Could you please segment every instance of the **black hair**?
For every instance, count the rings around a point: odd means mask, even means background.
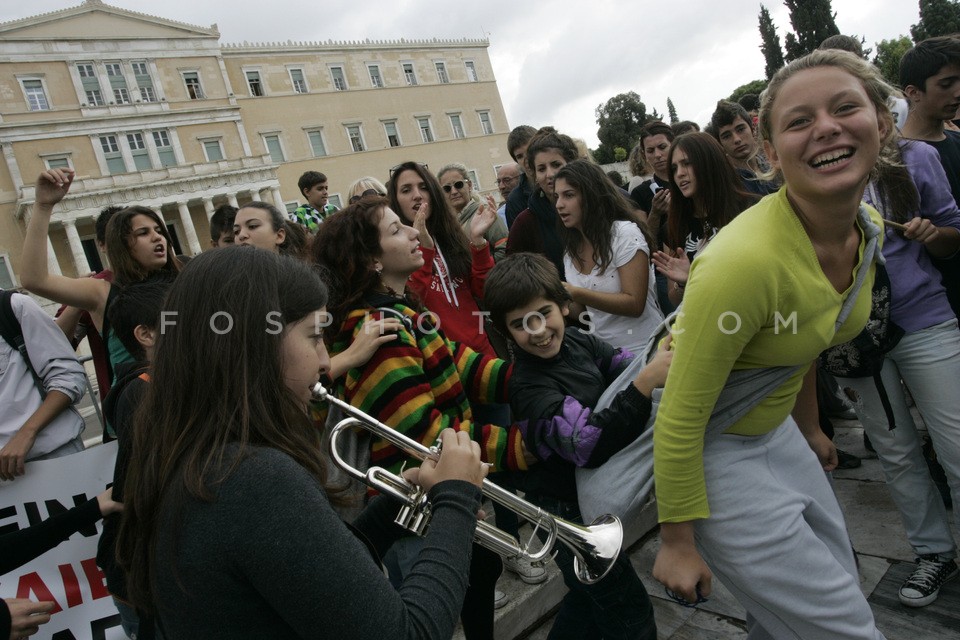
[[[326,175],[320,172],[311,170],[303,173],[298,180],[298,188],[301,194],[318,184],[323,183],[328,181]]]
[[[152,330],[159,326],[160,314],[165,297],[174,279],[172,274],[160,271],[141,281],[122,287],[111,302],[108,312],[109,321],[114,333],[129,353],[138,361],[146,360],[146,355],[144,349],[135,336],[135,328],[141,325]]]
[[[212,242],[218,242],[223,233],[229,231],[232,235],[233,231],[234,219],[238,210],[239,209],[227,203],[216,208],[210,220],[210,234]]]
[[[95,223],[95,232],[96,242],[99,244],[104,245],[106,241],[106,233],[109,221],[112,216],[123,209],[123,207],[114,205],[106,207],[100,211]]]
[[[570,301],[570,295],[564,287],[555,265],[543,255],[525,252],[521,252],[503,257],[488,274],[484,289],[484,307],[490,314],[490,318],[495,328],[505,336],[510,335],[505,323],[505,316],[512,311],[526,306],[536,299],[542,297],[562,307]]]

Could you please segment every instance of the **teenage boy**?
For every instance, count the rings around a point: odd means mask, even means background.
[[[504,212],[508,228],[513,224],[519,214],[528,208],[528,201],[533,192],[535,182],[534,177],[530,174],[524,159],[530,141],[536,132],[535,128],[529,125],[521,125],[516,127],[509,133],[507,142],[509,154],[522,170],[516,185],[507,198]]]
[[[577,329],[564,327],[570,300],[554,265],[545,257],[527,252],[504,257],[489,273],[483,296],[494,326],[515,343],[515,362],[509,390],[514,417],[523,433],[526,449],[540,460],[525,473],[525,499],[565,519],[582,523],[577,497],[575,468],[598,466],[639,436],[651,413],[651,390],[663,385],[672,355],[665,347],[613,401],[607,409],[592,411],[598,399],[629,363],[630,354]],[[611,571],[595,585],[585,585],[576,579],[571,551],[560,545],[555,558],[569,590],[558,612],[551,637],[585,638],[590,637],[656,639],[656,627],[649,597],[626,555],[621,553]]]
[[[960,132],[945,129],[944,122],[954,118],[960,103],[960,39],[950,36],[926,39],[907,51],[901,59],[899,71],[899,80],[909,104],[909,113],[900,133],[905,138],[923,141],[937,149],[954,199],[960,203]],[[951,307],[960,316],[960,257],[955,256],[934,262],[943,275],[943,282]]]
[[[150,378],[148,372],[158,334],[163,300],[172,282],[171,276],[159,274],[122,288],[112,304],[108,313],[114,332],[135,361],[118,365],[116,381],[103,404],[104,415],[109,423],[115,427],[119,447],[115,464],[113,483],[115,501],[122,502],[125,479],[132,446],[133,417],[148,388]],[[121,625],[128,638],[152,638],[148,623],[140,630],[141,615],[126,601],[125,573],[117,566],[115,554],[116,538],[119,528],[120,514],[104,518],[103,532],[98,543],[97,563],[104,572],[108,589],[120,614]]]
[[[298,188],[308,203],[298,207],[290,216],[291,221],[301,224],[312,234],[316,233],[320,225],[329,215],[337,211],[337,207],[329,203],[329,190],[327,178],[323,173],[316,171],[307,171],[301,175],[298,181]]]
[[[216,208],[210,220],[210,231],[211,241],[210,243],[212,248],[219,248],[233,245],[235,236],[233,228],[235,217],[238,209],[228,204],[224,204]]]
[[[760,146],[755,137],[751,117],[744,107],[738,103],[722,100],[717,103],[708,129],[720,143],[730,162],[740,176],[746,189],[761,197],[777,190],[777,184],[758,178],[768,167],[765,159],[760,152]]]

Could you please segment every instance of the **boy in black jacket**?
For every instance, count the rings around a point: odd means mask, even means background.
[[[146,392],[149,381],[149,369],[157,336],[163,300],[172,281],[168,275],[159,275],[124,287],[116,297],[109,310],[109,320],[118,338],[136,361],[116,366],[116,379],[104,401],[104,414],[107,421],[114,426],[119,446],[114,471],[114,499],[123,502],[123,490],[132,444],[133,417]],[[152,624],[142,623],[137,613],[126,601],[125,574],[116,563],[115,553],[116,539],[120,522],[119,516],[105,517],[103,531],[98,545],[97,562],[104,572],[108,588],[120,613],[122,626],[127,637],[145,640],[152,637]]]
[[[567,520],[581,522],[575,478],[575,467],[597,467],[635,439],[642,431],[651,413],[651,390],[664,384],[672,353],[663,347],[654,358],[605,410],[594,412],[593,408],[607,386],[615,380],[633,356],[575,328],[565,328],[569,297],[553,264],[543,256],[521,252],[501,260],[488,275],[483,299],[494,326],[514,341],[516,360],[508,389],[514,416],[523,432],[526,448],[539,459],[525,478],[526,499]],[[584,585],[576,579],[571,551],[560,545],[556,557],[568,590],[549,638],[657,638],[650,599],[625,554],[621,554],[608,575],[594,585]]]

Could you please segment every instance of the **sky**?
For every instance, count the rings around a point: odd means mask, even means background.
[[[679,0],[655,3],[645,0],[561,0],[524,5],[512,0],[460,3],[419,0],[326,0],[317,3],[300,0],[203,0],[108,0],[114,6],[206,27],[217,23],[222,43],[420,38],[489,38],[490,56],[509,125],[555,126],[561,132],[586,140],[590,147],[597,147],[595,107],[619,93],[637,91],[650,113],[654,108],[666,117],[668,96],[676,106],[679,118],[706,124],[718,99],[727,97],[738,86],[765,76],[758,26],[759,0]],[[837,25],[843,34],[864,36],[869,48],[879,41],[909,34],[909,27],[918,21],[918,0],[832,0]],[[79,5],[79,0],[32,0],[28,3],[0,2],[0,23]],[[789,13],[780,0],[765,0],[781,40],[789,28]]]

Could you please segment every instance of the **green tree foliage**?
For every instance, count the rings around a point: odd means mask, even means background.
[[[762,79],[758,79],[737,87],[730,95],[727,99],[733,102],[737,102],[743,96],[747,94],[756,94],[758,97],[767,86],[767,80]]]
[[[616,162],[621,162],[626,160],[628,153],[626,149],[618,146],[614,148],[614,158]]]
[[[598,128],[597,135],[601,145],[593,152],[597,163],[606,164],[615,161],[614,148],[619,147],[630,150],[639,138],[639,132],[643,125],[656,118],[646,113],[646,107],[636,92],[631,91],[611,97],[606,103],[598,105],[595,111]]]
[[[833,12],[830,0],[784,0],[784,4],[790,10],[790,20],[794,31],[785,35],[786,61],[788,62],[801,57],[815,50],[823,40],[832,35],[836,35],[840,33],[835,21],[836,14]]]
[[[670,98],[668,96],[667,101],[667,106],[669,117],[670,124],[674,124],[679,122],[676,109]]]
[[[779,37],[769,12],[765,6],[761,5],[759,17],[759,28],[761,36],[761,45],[760,47],[765,59],[765,74],[768,81],[778,69],[784,66],[784,58]]]
[[[880,70],[885,79],[894,86],[899,86],[899,64],[901,59],[904,54],[912,45],[910,38],[902,34],[899,38],[890,40],[883,40],[877,44],[877,53],[873,62]]]
[[[919,7],[920,22],[911,26],[910,31],[914,42],[918,42],[931,37],[954,34],[960,31],[960,4],[955,0],[919,0]]]

